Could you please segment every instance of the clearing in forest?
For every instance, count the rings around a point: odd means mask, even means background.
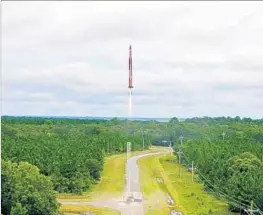
[[[80,195],[74,194],[58,194],[56,199],[66,202],[66,201],[71,202],[85,202],[103,200],[115,198],[121,196],[124,190],[125,184],[125,166],[127,157],[125,152],[121,154],[105,157],[104,163],[104,167],[102,172],[100,181],[95,185],[93,186],[91,190],[84,193]],[[120,213],[116,211],[101,209],[93,207],[77,205],[64,205],[60,207],[60,211],[74,213],[79,213],[83,211],[88,212],[90,208],[96,210],[96,214],[104,214],[106,215],[110,213]],[[153,147],[149,150],[141,151],[131,152],[131,156],[142,154],[157,152],[164,149],[161,147]]]

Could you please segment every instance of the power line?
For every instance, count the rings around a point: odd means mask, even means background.
[[[242,198],[240,200],[236,200],[236,199],[228,195],[221,191],[204,177],[200,172],[198,169],[198,174],[203,177],[204,181],[205,181],[209,184],[220,193],[227,198],[228,198],[227,201],[233,205],[240,208],[242,209],[248,213],[248,215],[251,215],[255,213],[253,212],[257,212],[261,214],[259,215],[263,215],[263,213],[260,209],[255,203],[255,209],[253,209],[252,205],[248,210],[249,206],[239,201],[249,202],[249,201]],[[211,144],[210,133],[210,127],[204,120],[204,124],[208,127],[209,131],[208,134],[202,133],[209,141]],[[182,152],[181,152],[184,156],[187,159],[185,159],[188,163],[189,166],[189,162],[190,163],[186,155]],[[224,130],[221,135],[222,135],[224,141],[225,134]],[[198,177],[198,178],[202,181],[200,177]],[[263,159],[263,154],[262,156],[262,161]],[[241,208],[241,204],[243,207]],[[211,190],[210,187],[209,190]],[[193,164],[192,167],[193,169]],[[233,200],[228,200],[231,199]],[[193,175],[193,172],[192,173]]]
[[[259,210],[257,209],[253,209],[253,201],[251,201],[251,205],[249,209],[247,209],[243,210],[249,215],[253,215],[255,212],[259,212]]]
[[[244,209],[248,208],[247,205],[244,204],[235,200],[234,199],[230,201],[229,199],[224,199],[226,200],[233,205],[240,208],[244,210]],[[190,168],[192,173],[192,183],[193,181],[193,174],[194,170],[195,170],[197,169],[193,167],[193,161],[192,163],[192,168]],[[184,154],[185,158],[186,157],[184,153],[180,151],[176,153],[180,154],[178,155]],[[221,192],[221,195],[225,195],[223,196],[230,198],[227,195]],[[197,175],[196,175],[199,179],[200,181],[204,181]],[[211,189],[207,187],[208,189],[214,193],[215,193],[215,192],[211,190]],[[220,196],[221,198],[223,197],[221,196]],[[180,169],[180,164],[179,167]]]
[[[249,208],[249,205],[247,205],[232,197],[226,194],[218,188],[212,184],[208,179],[207,181],[207,178],[202,175],[198,169],[198,174],[204,179],[202,180],[199,176],[198,178],[202,181],[204,180],[205,181],[209,184],[215,189],[222,195],[225,196],[227,201],[233,205],[237,207],[238,207],[242,209]],[[254,206],[255,209],[252,208],[252,210],[256,210],[256,212],[261,213],[259,214],[263,215],[263,213],[260,209],[256,204],[254,204],[255,208]],[[183,153],[184,156],[188,162],[189,164],[189,161],[186,155]],[[244,201],[249,203],[249,201],[241,198],[240,200]],[[241,208],[241,206],[242,204],[243,207]],[[207,187],[206,187],[206,188],[210,189]],[[232,200],[229,200],[230,199]]]
[[[231,201],[228,199],[224,198],[224,200],[226,200],[233,205],[240,208],[241,209],[245,209],[248,207],[245,207],[238,203],[233,201]],[[215,192],[215,191],[208,187],[205,188],[208,189],[208,190],[221,198],[223,197],[219,195],[217,195],[219,194]],[[198,175],[197,177],[202,181],[200,177]]]
[[[211,186],[216,188],[216,186],[215,186],[210,182],[209,181],[206,177],[205,178],[199,170],[197,170],[199,174],[200,175],[204,178],[206,182],[208,182]],[[186,154],[182,152],[188,163],[188,166],[190,162],[188,156],[184,155]],[[239,199],[248,203],[250,203],[250,201],[240,198],[242,199]],[[229,196],[229,197],[237,201],[239,200],[234,199],[234,198]],[[217,190],[219,190],[220,192],[225,193],[222,191],[221,192],[220,190],[218,187]]]
[[[233,202],[238,205],[241,205],[246,208],[249,206],[241,202],[236,199],[233,198],[222,191],[215,186],[210,183],[205,177],[200,174],[199,174],[203,179],[203,180],[199,177],[201,180],[202,181],[204,181],[211,185],[213,188],[215,190],[226,198],[224,199],[228,201],[231,203],[233,203]]]
[[[239,205],[243,205],[243,207],[249,208],[249,205],[239,202],[242,201],[249,203],[249,201],[242,198],[238,200],[226,194],[218,188],[212,184],[208,179],[207,181],[207,178],[203,176],[199,170],[197,170],[199,175],[202,176],[202,177],[204,180],[205,181],[209,184],[220,193],[227,198],[229,199],[225,199],[230,203],[232,203],[232,205],[234,205],[233,202],[234,200],[235,204]],[[256,204],[253,205],[256,207],[254,207],[257,212],[261,214],[262,215],[263,215],[263,213],[260,209]],[[189,162],[190,164],[189,158],[185,155],[186,154],[182,152],[183,156],[184,155],[186,162],[187,160],[188,165],[190,165]],[[201,181],[203,181],[202,179]],[[200,177],[199,178],[200,180]],[[230,199],[232,200],[229,200]]]
[[[206,188],[215,194],[218,194],[214,191],[215,189],[219,194],[220,192],[220,199],[223,196],[226,201],[230,204],[238,208],[239,208],[248,213],[248,215],[253,215],[257,212],[258,213],[260,213],[260,215],[263,215],[262,211],[255,205],[255,207],[254,209],[251,205],[249,210],[249,205],[245,204],[234,198],[228,195],[219,189],[215,186],[205,177],[201,174],[199,170],[198,171],[198,175],[196,175],[199,180],[202,181],[204,181],[211,185],[213,188],[214,190],[211,189],[212,188],[206,187]],[[189,166],[189,159],[183,152],[179,150],[180,151],[176,153],[179,155],[179,160],[182,160],[181,159],[181,154],[183,154]],[[192,183],[193,181],[193,176],[194,168],[196,171],[196,168],[193,167],[193,161],[192,163],[192,167],[190,168],[192,173]],[[249,201],[242,199],[240,199],[246,202],[250,202]],[[199,174],[203,179],[203,180],[199,177]],[[181,163],[180,161],[178,162]],[[180,164],[179,167],[180,169]]]
[[[225,196],[229,199],[233,199],[230,201],[234,201],[238,204],[240,204],[246,207],[247,209],[248,207],[249,206],[245,204],[240,202],[232,197],[226,194],[222,191],[220,190],[215,186],[208,180],[207,179],[207,178],[202,175],[198,169],[197,168],[198,174],[204,179],[200,181],[205,181],[209,184],[220,193]],[[188,157],[182,152],[184,156],[185,157],[187,162],[189,163]],[[246,200],[245,200],[243,201],[250,202]]]

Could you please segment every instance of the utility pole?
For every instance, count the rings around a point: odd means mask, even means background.
[[[181,156],[182,152],[180,151],[178,152],[176,153],[178,153],[179,161],[179,178],[181,178]]]
[[[108,155],[109,153],[109,141],[107,142],[108,144],[107,143],[108,146]]]
[[[223,140],[224,140],[225,134],[224,130],[222,133]]]
[[[142,135],[143,139],[143,151],[144,149],[144,130]]]
[[[180,139],[181,144],[182,146],[182,141],[184,137],[182,136],[184,135],[180,135],[179,139]]]
[[[194,168],[194,162],[192,160],[192,167],[188,169],[192,170],[191,171],[192,175],[192,182],[194,182],[194,170],[195,172],[196,168]]]
[[[252,199],[250,209],[245,209],[244,211],[249,215],[254,215],[254,213],[259,212],[259,209],[253,210],[253,201]]]

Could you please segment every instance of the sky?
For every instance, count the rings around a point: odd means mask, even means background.
[[[218,2],[196,2],[160,1],[150,2],[136,1],[118,2],[60,1],[10,2],[1,2],[2,8],[2,115],[81,116],[99,116],[122,117],[128,116],[128,61],[129,45],[132,45],[133,59],[133,80],[132,117],[160,117],[235,116],[258,118],[263,118],[263,2]]]

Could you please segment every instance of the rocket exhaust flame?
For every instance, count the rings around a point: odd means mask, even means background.
[[[129,93],[129,120],[131,120],[132,116],[132,91],[130,88]]]

